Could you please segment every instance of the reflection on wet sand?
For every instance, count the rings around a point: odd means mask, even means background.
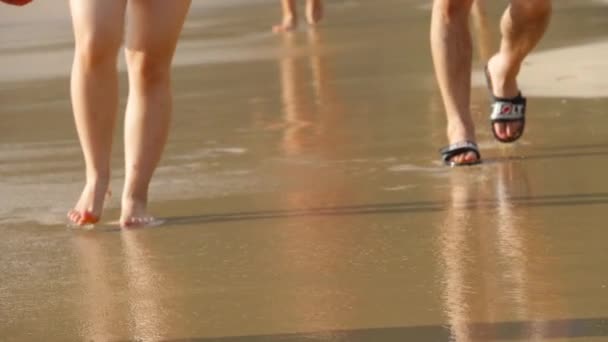
[[[439,262],[443,269],[443,286],[444,310],[449,322],[452,341],[499,340],[512,333],[495,325],[483,325],[474,323],[493,323],[508,321],[528,321],[523,338],[530,341],[540,341],[552,334],[540,320],[563,313],[558,301],[550,296],[556,293],[556,285],[544,278],[550,270],[544,248],[532,233],[536,223],[528,220],[525,208],[517,207],[509,191],[517,186],[524,197],[532,197],[532,190],[526,180],[525,168],[519,163],[510,161],[492,165],[496,174],[487,181],[476,175],[467,174],[465,170],[456,170],[450,176],[450,204],[447,208],[444,224],[440,227],[439,242]],[[491,209],[484,206],[482,198],[496,197],[495,207]]]
[[[160,299],[160,291],[166,283],[162,274],[158,273],[150,262],[151,254],[144,245],[142,231],[130,231],[126,230],[121,232],[122,247],[123,277],[109,271],[117,268],[109,262],[114,259],[108,249],[109,245],[102,237],[94,233],[76,234],[73,239],[83,278],[82,282],[84,286],[81,303],[85,306],[83,310],[81,336],[83,340],[94,341],[103,341],[116,340],[126,333],[131,339],[143,341],[159,340],[167,335],[169,328]]]
[[[130,335],[136,340],[146,341],[159,340],[167,333],[168,323],[160,299],[160,291],[165,283],[164,275],[156,271],[151,262],[151,257],[154,252],[147,249],[142,240],[145,236],[145,232],[134,230],[126,230],[121,233],[122,240],[124,268],[128,286],[129,319]]]
[[[319,158],[331,158],[340,142],[336,141],[336,130],[343,125],[344,115],[343,107],[332,84],[334,82],[330,68],[327,54],[323,50],[322,32],[316,29],[311,29],[306,32],[307,44],[306,48],[311,52],[302,58],[293,52],[299,48],[296,34],[292,33],[282,35],[284,54],[279,61],[282,93],[284,130],[280,146],[286,157],[295,157],[304,155],[308,153],[315,154]],[[291,168],[286,172],[293,173],[292,178],[305,183],[311,181],[327,183],[327,187],[323,187],[323,191],[318,191],[318,186],[306,187],[297,187],[304,190],[291,192],[286,195],[291,209],[298,209],[316,206],[320,203],[344,203],[350,196],[349,185],[338,179],[329,178],[324,181],[322,174],[317,177],[311,177],[310,170],[300,170],[296,168]],[[309,69],[311,77],[307,77]],[[308,87],[312,83],[312,91]]]
[[[298,33],[285,33],[282,38],[283,56],[278,60],[283,108],[283,129],[279,149],[287,159],[309,158],[320,160],[332,159],[338,144],[333,133],[344,118],[336,91],[332,88],[333,78],[329,65],[329,57],[324,50],[322,31],[312,28],[305,33],[305,42],[300,42]],[[338,246],[319,249],[313,255],[301,246],[330,245],[335,241],[329,229],[318,229],[322,226],[318,217],[299,217],[285,221],[285,226],[293,228],[273,237],[279,239],[278,259],[285,270],[299,270],[301,274],[293,274],[289,277],[299,278],[303,275],[313,280],[321,274],[334,274],[338,265],[337,260],[344,260],[349,250]],[[328,204],[343,203],[352,196],[351,184],[345,180],[326,173],[325,168],[311,167],[297,163],[280,169],[286,179],[291,179],[295,182],[278,195],[279,207],[295,210],[313,207],[323,203]],[[289,312],[294,315],[293,323],[301,325],[301,330],[311,326],[324,327],[338,326],[349,318],[336,315],[339,299],[327,293],[341,293],[340,285],[330,280],[326,283],[316,284],[310,287],[293,289],[299,295],[278,301],[282,306],[289,302]],[[308,51],[303,56],[295,52],[301,49]]]
[[[92,232],[73,232],[40,218],[63,205],[80,165],[67,107],[61,79],[2,84],[0,203],[5,204],[1,216],[0,340],[29,341],[211,341],[215,342],[336,341],[382,342],[471,340],[554,341],[606,341],[608,334],[605,210],[608,206],[608,191],[602,170],[608,168],[606,101],[577,99],[565,102],[537,99],[531,124],[540,128],[523,145],[498,149],[487,127],[487,89],[480,81],[472,102],[484,155],[485,165],[465,170],[427,167],[445,134],[445,118],[440,99],[429,83],[433,75],[426,44],[426,13],[415,7],[425,1],[388,1],[383,4],[358,0],[331,5],[345,14],[318,30],[278,36],[269,34],[265,23],[243,4],[234,7],[235,18],[214,13],[196,19],[216,26],[192,29],[181,54],[198,65],[176,67],[176,134],[158,184],[155,206],[169,223],[161,227],[132,232],[105,225]],[[559,16],[573,18],[547,41],[556,48],[600,38],[607,27],[598,10],[578,0],[563,0],[576,8],[563,10]],[[571,57],[605,56],[603,48],[574,49]],[[538,60],[550,75],[563,70],[545,54]],[[505,4],[485,1],[491,14]],[[546,85],[550,78],[524,71]],[[599,70],[575,75],[601,77]],[[256,111],[260,121],[250,122],[252,109]],[[591,97],[588,86],[576,90]],[[286,51],[277,59],[278,44]],[[392,171],[406,162],[403,173]],[[570,30],[577,21],[583,29]],[[254,32],[257,24],[266,35]]]
[[[295,53],[299,48],[296,33],[290,33],[282,35],[283,56],[279,61],[280,79],[284,122],[285,126],[282,143],[282,151],[289,156],[293,156],[303,153],[312,146],[316,146],[325,151],[332,146],[335,137],[332,133],[343,118],[343,109],[336,93],[332,86],[333,81],[331,71],[328,66],[327,55],[323,48],[322,32],[316,29],[311,29],[306,32],[307,44],[306,48],[309,52],[304,58]],[[308,65],[302,65],[304,61],[308,61]],[[312,92],[309,86],[312,83]],[[312,75],[312,79],[306,76]]]
[[[106,263],[109,256],[107,251],[97,237],[86,234],[76,234],[73,239],[82,277],[81,283],[85,285],[84,290],[80,293],[83,299],[79,301],[83,305],[81,317],[82,326],[80,330],[82,340],[95,341],[109,341],[117,338],[115,327],[122,321],[121,310],[115,307],[115,303],[113,300],[113,293],[115,290],[111,285],[107,276],[109,267]]]
[[[296,36],[292,33],[282,35],[284,55],[279,61],[281,81],[281,91],[284,113],[284,123],[285,125],[282,144],[282,150],[289,155],[299,154],[303,149],[308,140],[306,131],[311,129],[314,119],[313,110],[310,96],[306,96],[306,79],[303,74],[299,69],[298,62],[299,57],[292,55],[292,51],[296,49]]]

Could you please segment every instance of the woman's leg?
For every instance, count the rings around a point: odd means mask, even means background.
[[[70,4],[75,40],[75,53],[71,77],[71,97],[76,126],[86,165],[86,185],[75,207],[68,213],[68,217],[73,224],[82,225],[98,221],[103,209],[104,200],[108,190],[110,175],[110,162],[113,133],[118,105],[118,88],[117,55],[122,42],[124,17],[126,0],[71,0]]]
[[[125,120],[125,185],[122,197],[122,209],[120,222],[123,227],[141,226],[153,222],[146,210],[149,183],[160,159],[168,136],[172,106],[171,81],[171,64],[181,30],[191,2],[190,0],[128,0],[127,16],[126,55],[129,74],[129,95]]]
[[[284,32],[293,30],[297,25],[297,15],[296,0],[281,0],[282,14],[282,22],[274,26],[273,29],[274,32]]]

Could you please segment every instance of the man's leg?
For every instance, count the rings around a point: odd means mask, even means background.
[[[431,29],[431,46],[436,75],[442,96],[447,118],[447,136],[450,144],[466,141],[475,141],[475,131],[470,112],[471,74],[472,56],[472,41],[468,21],[473,0],[434,0]],[[453,157],[451,161],[455,163],[470,163],[477,160],[476,154],[472,152],[465,152]]]
[[[490,75],[494,97],[512,98],[518,95],[519,91],[516,79],[523,61],[530,51],[535,47],[542,37],[550,21],[551,7],[551,0],[511,0],[511,4],[504,13],[501,22],[502,39],[499,52],[488,61],[488,70]],[[502,139],[508,139],[519,134],[522,127],[522,122],[509,122],[507,123],[496,123],[494,128],[498,136]]]

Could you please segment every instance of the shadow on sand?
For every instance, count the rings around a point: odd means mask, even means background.
[[[319,332],[311,333],[277,335],[255,336],[205,338],[195,338],[176,340],[170,340],[174,342],[183,342],[187,341],[200,342],[214,341],[221,342],[255,342],[259,341],[270,342],[284,341],[293,342],[329,341],[372,342],[380,341],[387,342],[418,341],[451,341],[450,328],[438,325],[431,325],[427,326],[397,327],[384,328]],[[486,323],[470,324],[471,337],[476,341],[515,340],[528,340],[531,336],[540,337],[532,332],[539,326],[543,327],[543,339],[581,338],[586,337],[601,337],[608,336],[608,318],[589,318],[587,319],[576,319],[556,320],[532,322],[532,321]]]

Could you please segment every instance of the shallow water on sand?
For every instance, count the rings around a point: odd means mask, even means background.
[[[15,80],[8,76],[0,88],[0,338],[13,341],[49,340],[352,341],[415,341],[570,340],[600,341],[608,339],[608,283],[605,212],[608,207],[608,186],[604,180],[608,165],[608,98],[555,97],[552,93],[531,97],[526,134],[520,143],[509,147],[494,142],[486,119],[487,95],[483,87],[474,88],[473,108],[485,164],[471,168],[449,169],[439,164],[437,149],[445,144],[443,111],[430,64],[427,37],[429,14],[425,1],[351,1],[328,3],[328,21],[318,28],[275,37],[267,31],[278,13],[262,1],[240,8],[196,9],[189,19],[175,67],[175,114],[170,142],[151,189],[151,211],[168,222],[159,228],[121,232],[112,222],[117,219],[122,172],[121,134],[117,134],[111,199],[102,224],[90,232],[65,228],[64,215],[79,193],[83,181],[82,162],[70,112],[67,75],[61,65],[47,74],[50,78]],[[601,40],[608,32],[608,6],[580,0],[557,2],[553,25],[540,50],[557,49]],[[61,45],[48,52],[69,54],[69,47]],[[501,4],[493,4],[489,10],[494,20]],[[33,50],[32,56],[43,58],[45,49]],[[12,54],[25,54],[23,47],[14,47]],[[594,72],[607,79],[608,69]]]

